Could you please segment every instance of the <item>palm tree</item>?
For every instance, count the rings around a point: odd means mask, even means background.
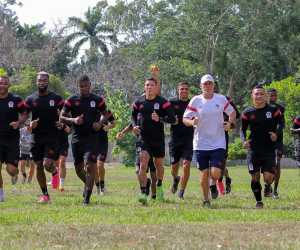
[[[69,17],[69,25],[76,27],[78,31],[71,34],[66,37],[66,42],[69,43],[78,40],[75,44],[72,51],[72,55],[76,58],[79,52],[79,50],[84,43],[89,42],[90,46],[90,49],[94,49],[102,51],[105,57],[107,57],[109,53],[107,46],[106,40],[111,40],[115,38],[114,31],[110,26],[106,24],[104,19],[105,17],[105,10],[108,6],[107,1],[100,1],[91,11],[90,6],[87,12],[84,13],[84,18],[73,17]],[[110,35],[103,35],[108,34]]]

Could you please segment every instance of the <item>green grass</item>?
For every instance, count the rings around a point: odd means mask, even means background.
[[[264,198],[264,209],[258,210],[252,209],[256,203],[250,187],[250,177],[246,167],[233,167],[229,168],[233,186],[232,192],[228,195],[220,196],[215,200],[211,200],[211,208],[202,208],[202,195],[199,182],[199,171],[195,168],[191,168],[191,176],[185,194],[185,202],[178,200],[176,195],[172,195],[170,191],[172,180],[169,167],[165,167],[164,192],[164,201],[150,201],[146,207],[138,204],[139,188],[134,168],[119,167],[118,169],[106,169],[106,179],[107,195],[103,197],[92,195],[91,206],[87,207],[82,206],[82,194],[83,184],[77,177],[74,169],[68,169],[65,186],[67,191],[60,193],[49,187],[49,192],[52,200],[50,204],[38,204],[37,200],[41,199],[41,192],[36,180],[32,186],[16,184],[17,191],[10,183],[10,178],[3,168],[5,202],[0,203],[0,249],[220,249],[300,249],[300,210],[299,187],[299,174],[297,169],[283,169],[278,192],[281,199]],[[51,176],[47,174],[49,181]]]

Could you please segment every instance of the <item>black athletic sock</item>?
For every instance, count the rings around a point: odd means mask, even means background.
[[[151,198],[154,200],[156,199],[156,195],[154,194],[153,193]]]
[[[84,198],[85,202],[89,202],[90,201],[90,197],[92,193],[92,190],[86,190],[85,199]]]
[[[96,183],[95,184],[97,188],[100,186],[100,182]]]
[[[141,191],[142,194],[146,194],[146,187],[140,187]]]
[[[157,186],[162,186],[162,180],[159,180],[158,178],[156,185]]]
[[[222,177],[217,181],[222,182],[223,181],[223,177]]]
[[[174,179],[175,183],[179,183],[179,178],[177,177],[175,178]]]
[[[27,177],[26,172],[21,174],[24,175],[22,176],[26,178]]]
[[[41,188],[43,195],[48,196],[49,196],[47,189],[47,185],[46,187]]]
[[[260,182],[255,182],[251,181],[251,188],[253,192],[256,199],[256,201],[262,201],[262,193],[261,195],[262,188]]]
[[[105,185],[104,183],[104,179],[102,182],[100,179],[100,184],[103,189]]]
[[[55,176],[57,173],[57,171],[55,167],[55,172],[51,174],[53,175],[51,176]]]
[[[280,183],[274,183],[274,191],[277,191],[278,185]]]
[[[178,196],[183,196],[184,195],[184,191],[186,191],[181,189],[180,188]]]

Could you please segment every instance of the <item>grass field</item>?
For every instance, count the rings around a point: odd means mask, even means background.
[[[5,202],[0,202],[0,249],[300,249],[300,203],[299,190],[300,182],[298,169],[282,169],[282,178],[278,190],[280,199],[264,198],[264,209],[258,210],[252,209],[256,203],[250,187],[250,177],[246,167],[229,167],[231,177],[233,181],[233,188],[230,194],[211,201],[211,208],[203,208],[202,203],[202,195],[199,182],[199,171],[193,167],[191,171],[191,176],[185,195],[185,202],[178,200],[176,195],[172,195],[170,191],[172,180],[169,167],[165,167],[164,196],[164,201],[150,201],[146,207],[138,204],[139,188],[133,168],[122,167],[106,170],[106,179],[107,195],[103,197],[92,195],[91,206],[87,207],[82,206],[82,182],[77,178],[74,169],[68,169],[66,183],[66,191],[62,193],[50,189],[51,203],[41,204],[36,203],[41,197],[41,192],[35,179],[32,186],[18,184],[14,187],[10,183],[10,178],[3,168]]]

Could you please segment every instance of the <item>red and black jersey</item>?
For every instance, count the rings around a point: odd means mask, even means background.
[[[300,127],[300,115],[298,115],[293,122],[292,127],[292,129],[299,129]],[[300,133],[299,135],[299,142],[300,140]]]
[[[0,123],[0,136],[9,138],[13,137],[15,138],[19,138],[19,130],[14,128],[8,124],[12,122],[17,122],[19,119],[18,115],[20,112],[20,114],[26,111],[26,108],[23,101],[19,96],[14,94],[8,93],[8,96],[5,98],[0,98],[0,118],[1,116]]]
[[[49,91],[48,95],[43,96],[39,96],[36,92],[27,97],[25,101],[25,105],[28,111],[28,113],[32,112],[32,120],[37,120],[39,117],[38,126],[32,130],[32,134],[33,134],[31,143],[38,143],[51,142],[58,143],[59,130],[56,126],[56,122],[60,120],[57,111],[57,109],[61,110],[63,106],[64,101],[60,95],[53,92]]]
[[[108,132],[104,131],[103,128],[105,126],[102,126],[98,132],[98,139],[100,143],[103,142],[107,142],[108,140]],[[107,125],[108,125],[108,122],[110,122],[114,121],[114,117],[112,112],[110,110],[106,110],[108,111],[108,121],[104,124]],[[101,114],[99,117],[99,121],[100,119]]]
[[[164,98],[160,96],[156,95],[154,99],[150,100],[146,100],[146,96],[143,96],[134,101],[133,106],[132,112],[131,123],[133,127],[140,126],[141,132],[139,135],[138,140],[143,141],[147,141],[159,143],[164,143],[164,127],[163,123],[175,123],[176,120],[174,112],[169,101]],[[152,119],[152,113],[156,112],[160,119],[159,123],[153,120]]]
[[[171,139],[172,140],[180,141],[193,140],[193,138],[194,130],[192,126],[186,126],[183,122],[183,115],[188,105],[190,100],[186,101],[183,101],[176,97],[177,98],[173,98],[169,99],[169,103],[170,102],[175,114],[175,116],[177,115],[178,120],[178,124],[176,125],[171,125],[170,133]]]
[[[251,139],[250,148],[255,152],[261,153],[262,152],[270,152],[275,150],[275,143],[270,138],[269,132],[276,132],[277,136],[282,133],[283,125],[283,120],[280,111],[276,106],[266,103],[265,107],[258,109],[253,105],[249,107],[243,112],[242,117],[242,124],[240,134],[243,143],[246,139],[246,131],[249,124],[250,128],[250,134],[248,139]]]
[[[67,98],[64,105],[63,110],[67,112],[67,113],[71,112],[72,118],[76,118],[83,115],[83,119],[84,123],[80,125],[73,124],[74,127],[72,141],[74,143],[79,141],[84,142],[88,142],[92,140],[95,141],[98,137],[98,132],[93,129],[94,122],[99,122],[99,112],[102,112],[106,110],[106,105],[104,99],[98,95],[91,93],[89,97],[83,97],[78,93],[76,93]]]

